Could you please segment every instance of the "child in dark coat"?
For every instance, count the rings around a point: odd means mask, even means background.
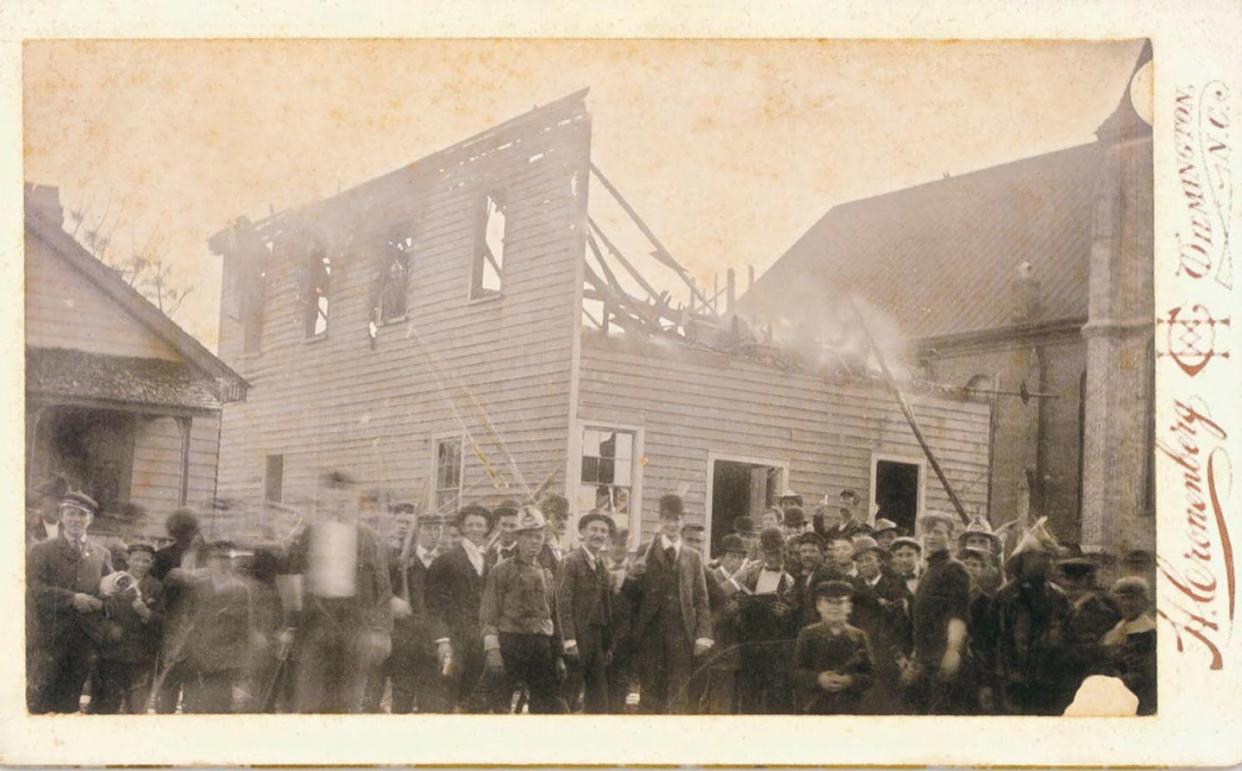
[[[868,638],[863,631],[848,624],[853,587],[845,581],[828,581],[815,588],[815,607],[822,621],[801,630],[795,646],[794,659],[795,678],[798,688],[798,711],[807,714],[857,714],[864,695],[872,684],[874,666]]]

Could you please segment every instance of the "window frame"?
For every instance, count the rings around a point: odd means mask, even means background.
[[[439,450],[441,443],[447,440],[457,440],[459,449],[458,462],[457,502],[460,509],[465,489],[465,452],[466,440],[464,431],[449,431],[433,433],[430,438],[430,480],[427,504],[429,512],[440,513],[449,516],[447,512],[439,512],[439,494],[442,488],[439,487]]]
[[[583,464],[584,435],[587,430],[631,434],[633,438],[632,448],[629,511],[626,522],[614,521],[618,528],[624,527],[629,533],[628,545],[632,549],[642,543],[643,477],[645,450],[645,431],[642,426],[618,422],[594,420],[578,420],[572,436],[570,451],[570,474],[565,493],[570,502],[571,518],[567,531],[571,545],[577,545],[577,518],[588,512],[577,510],[578,493],[583,484],[581,479]]]
[[[470,257],[468,300],[472,303],[492,301],[503,297],[505,286],[504,270],[508,240],[512,221],[509,211],[508,195],[504,189],[492,188],[485,192],[481,197],[476,211],[474,232],[475,236]],[[486,254],[490,253],[490,246],[487,242],[487,231],[489,220],[489,202],[494,203],[496,209],[504,219],[504,227],[501,234],[501,254],[495,266],[500,287],[494,290],[483,287],[484,269],[487,259]]]
[[[408,320],[410,281],[416,244],[415,234],[411,233],[399,241],[384,241],[385,257],[381,270],[382,274],[378,277],[380,285],[378,295],[376,324],[380,327],[402,323]],[[391,269],[394,262],[393,252],[403,255],[405,263],[403,281],[400,294],[402,298],[401,313],[390,317],[386,316],[385,303],[391,281]],[[408,242],[406,248],[400,248],[397,244]]]
[[[265,504],[269,503],[284,504],[285,478],[285,474],[287,467],[286,457],[284,453],[266,453],[264,457],[263,488],[263,501]],[[280,480],[279,497],[274,499],[269,497],[271,477],[272,461],[275,457],[280,459]]]
[[[305,258],[308,274],[306,284],[306,295],[303,299],[303,325],[304,339],[308,342],[326,339],[331,329],[331,323],[333,272],[337,262],[330,254],[327,248],[316,245]],[[315,331],[319,317],[319,297],[327,300],[327,306],[323,312],[324,328],[320,333]],[[327,266],[326,278],[320,292],[315,281],[316,272],[325,262]]]

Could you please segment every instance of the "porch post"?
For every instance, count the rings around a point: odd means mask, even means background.
[[[180,506],[185,506],[188,500],[189,466],[191,439],[192,416],[179,416],[175,418],[180,431],[181,439],[180,472],[180,479],[178,499]]]

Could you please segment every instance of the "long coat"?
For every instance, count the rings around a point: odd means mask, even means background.
[[[108,550],[88,539],[85,549],[81,555],[64,535],[55,539],[45,540],[34,545],[27,559],[27,586],[28,598],[35,610],[34,618],[35,626],[32,636],[38,640],[39,647],[44,647],[81,631],[93,640],[102,638],[102,613],[80,613],[73,608],[73,598],[78,592],[98,597],[101,579],[112,571],[111,555]]]
[[[711,614],[707,593],[706,575],[701,556],[693,549],[683,544],[677,557],[676,562],[682,618],[687,643],[692,645],[697,638],[711,638]],[[666,567],[666,557],[658,538],[644,556],[647,568],[641,577],[631,580],[637,591],[638,605],[633,634],[641,640],[647,635],[656,619],[660,606],[659,600],[651,590],[652,565]]]
[[[486,561],[483,576],[476,572],[463,547],[459,545],[435,559],[428,571],[426,588],[428,607],[438,626],[452,639],[455,648],[464,643],[482,645],[479,611],[487,572]]]
[[[434,651],[434,641],[448,634],[439,624],[439,617],[431,612],[427,593],[428,576],[431,568],[423,564],[416,555],[410,555],[407,565],[402,565],[400,559],[394,559],[391,568],[391,580],[394,594],[407,601],[412,612],[408,618],[394,619],[393,644],[393,655],[431,655]]]
[[[600,640],[605,650],[609,646],[611,635],[612,605],[610,573],[602,563],[593,569],[591,561],[598,558],[591,557],[583,548],[576,548],[565,557],[558,583],[557,600],[560,617],[559,621],[563,639],[578,641],[580,649],[584,640],[593,638],[583,634],[589,627],[598,626],[600,631]],[[583,651],[584,655],[591,652]]]

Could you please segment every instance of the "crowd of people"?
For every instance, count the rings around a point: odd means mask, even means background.
[[[1091,674],[1117,678],[1137,700],[1139,715],[1155,712],[1154,568],[1149,553],[1133,552],[1117,563],[1121,575],[1106,589],[1098,586],[1099,562],[1053,539],[1038,521],[997,533],[980,517],[963,527],[957,517],[929,512],[919,523],[917,539],[883,516],[861,517],[859,496],[848,489],[809,517],[798,494],[789,490],[758,521],[740,516],[705,561],[705,532],[674,494],[659,499],[659,533],[636,549],[607,511],[578,516],[576,546],[564,548],[571,511],[564,497],[463,506],[450,518],[397,503],[391,512],[411,525],[387,538],[365,520],[358,491],[347,475],[324,474],[315,504],[289,538],[277,544],[205,539],[196,512],[180,508],[166,522],[169,543],[160,547],[138,539],[115,551],[87,536],[99,506],[81,491],[59,491],[27,526],[27,696],[31,712],[222,713],[226,712],[391,713],[900,714],[1062,714]]]

